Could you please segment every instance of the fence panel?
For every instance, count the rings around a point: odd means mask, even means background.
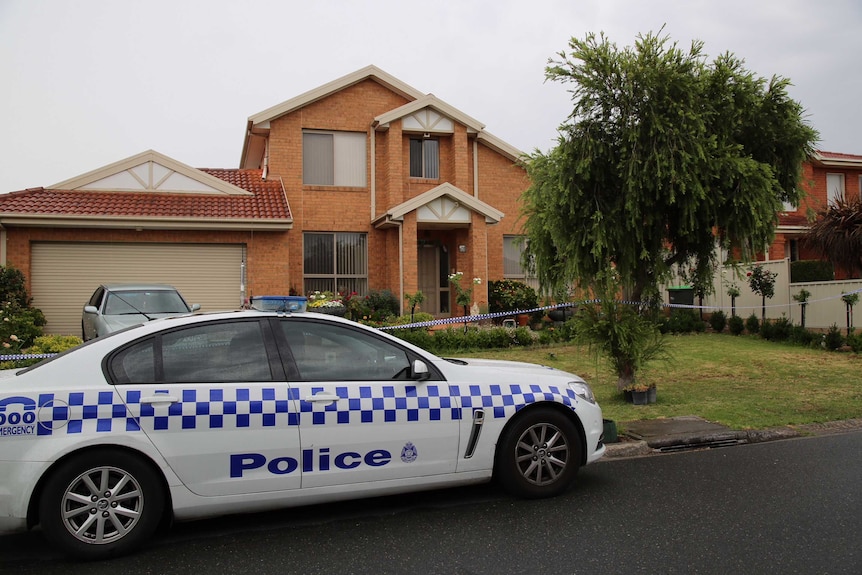
[[[806,310],[806,327],[814,329],[827,329],[834,324],[841,328],[846,327],[846,307],[841,298],[843,294],[862,290],[862,280],[850,280],[823,282],[790,283],[790,263],[788,259],[758,262],[766,270],[776,273],[774,296],[766,300],[765,317],[770,320],[786,317],[796,325],[801,324],[801,305],[792,298],[804,288],[811,293]],[[762,314],[762,298],[751,291],[746,274],[749,266],[739,267],[740,275],[737,275],[732,267],[728,267],[715,275],[712,294],[703,300],[704,314],[720,309],[729,317],[732,313],[730,296],[726,293],[730,285],[736,285],[740,293],[735,302],[735,314],[745,318],[753,314],[760,318]],[[665,287],[664,296],[665,303],[669,302],[668,292]],[[683,284],[682,279],[678,278],[673,286]],[[862,303],[856,307],[862,309]],[[696,307],[699,302],[695,300]]]

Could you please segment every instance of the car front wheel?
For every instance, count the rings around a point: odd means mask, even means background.
[[[556,410],[542,407],[527,411],[520,415],[504,433],[499,443],[495,468],[495,475],[505,489],[514,495],[527,498],[539,498],[556,496],[566,490],[574,479],[581,462],[581,443],[577,428],[571,420]]]
[[[150,465],[134,455],[119,450],[100,450],[76,456],[65,462],[53,473],[46,483],[40,503],[40,519],[46,538],[66,552],[81,559],[99,559],[123,554],[135,548],[152,535],[159,523],[165,502],[164,494],[157,474]]]

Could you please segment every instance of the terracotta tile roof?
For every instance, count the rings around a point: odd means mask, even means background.
[[[820,150],[816,151],[825,159],[836,159],[853,160],[862,161],[862,155],[851,154],[831,152]]]
[[[286,220],[292,218],[280,181],[276,180],[262,181],[260,169],[202,169],[202,171],[254,194],[250,196],[211,195],[178,193],[79,191],[36,188],[0,195],[0,214],[26,214],[104,217],[157,217],[219,219]]]
[[[796,213],[779,213],[779,226],[799,226],[806,227],[810,225],[805,215]]]

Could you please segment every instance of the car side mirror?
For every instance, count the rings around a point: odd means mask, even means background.
[[[83,309],[84,313],[93,314],[98,314],[98,312],[97,308],[91,305],[85,305]]]
[[[199,304],[192,304],[190,308],[191,312],[197,311],[201,309],[201,305]]]
[[[412,366],[412,379],[420,381],[424,381],[429,379],[431,375],[426,363],[418,359],[413,361]]]

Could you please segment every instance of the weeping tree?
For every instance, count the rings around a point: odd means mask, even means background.
[[[612,266],[618,273],[628,299],[639,301],[657,296],[662,281],[681,269],[700,286],[710,283],[719,258],[717,244],[746,261],[771,241],[783,201],[798,202],[802,194],[799,181],[803,161],[811,154],[818,133],[803,121],[803,107],[787,95],[789,81],[780,77],[764,80],[745,69],[743,61],[728,53],[708,61],[700,41],[684,50],[664,36],[650,34],[638,37],[634,46],[620,49],[603,35],[575,39],[546,66],[546,79],[569,85],[574,108],[559,129],[557,145],[547,152],[535,151],[524,163],[532,184],[523,196],[525,230],[529,241],[525,256],[544,286],[562,286],[575,282],[602,290],[601,275]]]
[[[845,268],[853,277],[857,277],[862,270],[862,196],[857,196],[851,199],[840,196],[824,209],[820,210],[806,235],[806,243],[820,251],[821,255],[838,265]]]

